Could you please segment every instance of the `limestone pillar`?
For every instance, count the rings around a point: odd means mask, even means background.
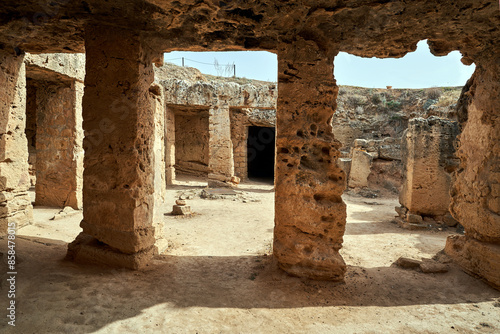
[[[233,152],[231,136],[230,119],[230,113],[229,106],[224,104],[220,104],[210,108],[209,113],[209,181],[230,181],[234,171]]]
[[[15,56],[0,49],[0,170],[0,235],[6,234],[8,228],[19,228],[31,223],[33,219],[32,205],[28,193],[30,185],[30,179],[28,171],[28,146],[25,133],[26,113],[26,76],[23,56]]]
[[[165,107],[165,157],[166,171],[165,176],[167,185],[172,185],[175,178],[175,119],[175,115],[172,109],[166,106]]]
[[[150,90],[150,95],[152,106],[154,113],[154,191],[153,224],[156,238],[155,247],[155,253],[159,254],[166,250],[168,246],[167,240],[163,238],[164,220],[164,215],[166,211],[165,205],[166,199],[166,176],[165,141],[166,143],[165,134],[166,133],[165,126],[165,103],[163,89],[155,83]]]
[[[37,123],[36,148],[37,152],[36,169],[37,180],[36,185],[36,195],[35,204],[42,206],[62,207],[69,206],[79,210],[82,205],[82,198],[81,194],[83,165],[82,156],[82,143],[83,137],[81,107],[83,91],[83,84],[79,82],[57,83],[44,82],[38,85],[36,94],[37,102]]]
[[[459,131],[458,123],[436,117],[431,117],[427,119],[419,118],[411,119],[402,139],[403,182],[399,200],[401,205],[407,209],[412,214],[440,218],[447,214],[450,202],[451,172],[455,170],[457,165],[457,160],[455,156],[455,144]]]
[[[333,77],[333,55],[320,50],[315,43],[302,40],[291,43],[282,44],[278,53],[278,95],[276,128],[277,132],[277,148],[275,182],[275,211],[274,254],[281,268],[293,275],[315,279],[342,280],[345,272],[345,264],[339,252],[343,241],[346,219],[346,207],[341,197],[345,187],[345,173],[338,167],[336,162],[340,155],[339,149],[341,145],[333,136],[330,122],[333,115],[338,88]]]
[[[451,191],[452,202],[450,207],[452,215],[464,226],[465,236],[454,236],[448,238],[445,250],[463,269],[486,280],[493,285],[500,289],[500,118],[498,114],[500,107],[500,55],[487,55],[484,59],[476,61],[476,70],[473,76],[466,85],[459,103],[468,113],[460,115],[465,125],[459,138],[459,145],[457,154],[461,160],[461,164]]]
[[[136,269],[144,266],[153,254],[155,240],[153,223],[154,209],[154,145],[155,119],[149,89],[154,78],[151,49],[145,47],[139,36],[131,32],[111,27],[88,26],[85,33],[86,61],[85,92],[83,102],[83,125],[85,133],[84,146],[85,151],[83,185],[83,218],[81,225],[83,231],[69,247],[68,258],[80,261],[98,262]]]

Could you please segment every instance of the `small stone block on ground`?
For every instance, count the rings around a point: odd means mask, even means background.
[[[408,214],[407,215],[407,219],[408,223],[416,224],[420,224],[423,223],[423,220],[422,216],[415,214],[410,213]]]
[[[192,214],[192,212],[190,206],[184,205],[174,205],[173,208],[172,214],[175,215],[188,215]]]

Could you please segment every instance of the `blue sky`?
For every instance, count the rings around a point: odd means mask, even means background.
[[[395,88],[424,88],[438,86],[463,86],[474,71],[474,65],[466,66],[460,62],[461,55],[457,50],[444,57],[436,57],[431,54],[426,41],[420,41],[415,52],[407,54],[404,58],[394,59],[362,58],[343,53],[339,53],[335,59],[335,67],[334,72],[338,85],[348,85],[375,88],[384,88],[389,85]],[[217,72],[213,64],[215,59],[222,65],[235,63],[236,67],[236,76],[268,81],[277,81],[277,55],[267,52],[253,52],[241,51],[239,52],[173,52],[165,54],[165,60],[181,66],[181,57],[185,57],[185,65],[198,68],[202,73],[217,75],[223,73],[223,67]],[[200,64],[196,62],[201,62],[207,64]]]

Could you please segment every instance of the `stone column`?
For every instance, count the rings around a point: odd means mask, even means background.
[[[456,168],[458,164],[455,154],[455,148],[456,138],[459,134],[459,123],[435,117],[431,117],[427,119],[417,118],[410,120],[409,125],[402,138],[403,183],[399,198],[400,203],[408,212],[406,216],[402,215],[410,223],[415,223],[413,215],[432,217],[441,222],[447,213],[450,203],[451,174]]]
[[[166,106],[165,107],[165,147],[166,181],[166,185],[172,185],[175,178],[175,119],[175,115],[172,109]]]
[[[277,148],[275,182],[275,211],[274,254],[281,268],[293,275],[316,279],[343,280],[346,266],[339,252],[343,241],[346,219],[346,207],[341,197],[345,187],[345,174],[338,166],[336,162],[340,155],[341,143],[334,139],[331,124],[338,88],[333,77],[333,55],[323,51],[313,42],[301,40],[280,45],[278,56],[278,95],[276,128],[277,132]]]
[[[210,182],[213,182],[212,185],[223,185],[218,181],[230,181],[234,172],[233,151],[231,138],[230,117],[230,113],[229,106],[224,104],[220,104],[210,108],[209,113],[209,186],[211,186]]]
[[[153,224],[156,238],[155,247],[155,253],[160,254],[167,249],[168,245],[167,240],[163,238],[165,206],[166,196],[166,176],[165,172],[166,168],[165,149],[165,131],[165,103],[163,89],[164,88],[155,83],[150,87],[150,95],[152,106],[154,113],[154,196]]]
[[[460,136],[457,154],[461,161],[451,192],[452,202],[450,207],[452,215],[464,226],[466,236],[453,236],[448,238],[445,250],[463,269],[486,280],[493,285],[500,289],[500,119],[498,115],[500,108],[500,54],[486,56],[476,61],[476,71],[463,90],[459,110],[465,110],[466,114],[460,114],[464,127]]]
[[[33,219],[33,214],[31,202],[28,192],[30,185],[30,179],[28,171],[28,146],[25,133],[26,113],[26,76],[23,56],[15,56],[0,49],[0,170],[0,235],[5,235],[10,228],[19,228],[31,223]]]
[[[81,181],[83,169],[82,152],[82,136],[81,108],[83,89],[83,84],[79,82],[57,83],[44,82],[38,85],[36,94],[37,100],[37,125],[36,148],[37,152],[36,169],[37,180],[36,185],[36,195],[35,204],[42,206],[62,207],[69,206],[75,209],[80,209],[82,205],[81,186]]]
[[[234,167],[234,174],[242,180],[246,180],[248,177],[247,152],[248,128],[248,116],[241,110],[235,110],[230,113],[231,131],[231,138],[233,147]]]
[[[149,90],[154,78],[152,66],[152,52],[144,45],[139,36],[129,31],[111,27],[88,26],[85,33],[86,61],[85,91],[83,102],[85,165],[83,180],[83,218],[81,225],[83,231],[69,247],[68,258],[79,261],[96,262],[136,269],[144,266],[153,255],[155,239],[153,223],[154,209],[154,147],[155,119]]]

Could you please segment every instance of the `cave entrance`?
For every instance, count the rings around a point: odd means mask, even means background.
[[[248,178],[255,179],[274,180],[275,158],[275,127],[270,127],[248,126],[247,151],[247,164]]]

